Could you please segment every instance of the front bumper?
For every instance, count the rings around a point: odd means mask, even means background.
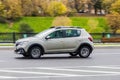
[[[26,54],[25,50],[22,48],[20,48],[13,51],[17,54]]]

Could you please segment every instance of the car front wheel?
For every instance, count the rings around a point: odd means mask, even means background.
[[[81,47],[78,53],[81,58],[88,58],[90,55],[91,50],[90,49],[88,46],[84,46],[82,47]]]
[[[42,51],[40,47],[36,46],[35,46],[31,48],[29,52],[30,52],[30,54],[31,58],[37,59],[41,57],[42,53]]]

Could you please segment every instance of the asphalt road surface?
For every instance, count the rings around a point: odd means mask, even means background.
[[[120,80],[120,48],[96,48],[93,53],[89,58],[85,59],[84,59],[77,57],[71,57],[67,54],[59,54],[49,55],[45,55],[40,59],[31,59],[25,58],[20,55],[16,55],[13,50],[0,50],[0,80]]]

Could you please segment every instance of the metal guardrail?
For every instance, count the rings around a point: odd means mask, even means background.
[[[103,42],[103,37],[104,39],[108,39],[109,40],[108,42],[110,42],[111,41],[111,43],[112,43],[116,41],[113,41],[114,39],[119,39],[120,40],[120,34],[118,33],[115,34],[115,33],[90,33],[92,36],[93,37],[94,41],[93,41],[94,43],[105,43],[105,42]],[[110,40],[111,38],[112,40]],[[115,38],[113,39],[113,38]],[[117,42],[119,42],[117,41]],[[106,42],[107,42],[107,41]]]
[[[15,41],[21,38],[25,38],[33,36],[38,33],[18,33],[12,32],[14,33],[0,33],[0,43],[15,43]],[[115,37],[120,38],[120,34],[106,33],[90,33],[94,40],[93,42],[96,43],[102,43],[102,38],[110,38],[113,37],[111,38]]]
[[[25,38],[33,36],[38,33],[18,33],[12,32],[14,33],[0,33],[0,43],[15,43],[16,40],[23,38]]]

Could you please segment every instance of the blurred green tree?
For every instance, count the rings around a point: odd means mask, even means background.
[[[52,25],[53,26],[72,26],[72,22],[70,18],[69,17],[61,16],[62,17],[57,17],[53,20]]]
[[[4,8],[5,10],[5,5],[1,2],[3,1],[0,1],[0,17],[3,17],[5,13]]]
[[[106,16],[108,24],[112,30],[114,34],[115,33],[118,32],[116,31],[120,29],[120,14],[113,12],[115,13],[109,14]]]
[[[111,6],[111,10],[112,12],[116,12],[120,14],[120,0],[116,0]]]
[[[26,23],[21,23],[19,28],[19,32],[26,33],[31,33],[35,31],[30,27],[31,26]]]
[[[114,0],[103,0],[102,6],[103,4],[103,9],[105,9],[106,14],[109,14],[110,12],[111,5],[116,1]]]
[[[20,1],[18,0],[4,0],[3,3],[5,6],[5,10],[4,8],[5,13],[5,17],[8,19],[14,19],[18,18],[22,16],[21,5]]]
[[[66,13],[67,13],[67,7],[61,2],[55,1],[51,1],[49,5],[48,6],[47,11],[50,16],[55,16],[62,15]]]

